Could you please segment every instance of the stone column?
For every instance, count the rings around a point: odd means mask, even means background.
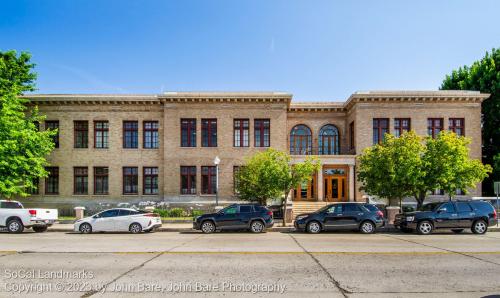
[[[324,192],[323,179],[323,167],[322,164],[317,174],[317,197],[318,201],[324,201],[324,197],[323,190]]]
[[[355,176],[354,169],[354,165],[349,165],[349,201],[355,201],[355,191],[354,182]]]

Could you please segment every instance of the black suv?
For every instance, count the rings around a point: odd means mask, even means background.
[[[385,222],[383,214],[375,205],[356,203],[337,203],[328,205],[320,209],[313,213],[307,214],[299,214],[296,218],[294,224],[297,230],[302,230],[311,233],[318,233],[324,230],[351,230],[355,229],[367,234],[375,232],[378,227],[384,226]]]
[[[442,228],[451,230],[456,233],[462,232],[466,228],[470,228],[474,234],[482,234],[486,233],[488,226],[495,224],[497,216],[496,211],[490,203],[483,201],[447,201],[449,202],[431,203],[424,205],[423,210],[419,211],[400,214],[396,215],[394,225],[395,227],[400,229],[404,232],[411,232],[415,230],[420,234],[431,234],[433,230]]]
[[[249,230],[255,233],[263,232],[267,228],[272,227],[274,223],[272,211],[268,210],[266,207],[255,204],[234,204],[222,209],[216,213],[206,214],[197,217],[193,219],[193,229],[200,230],[205,233],[211,233],[217,230]]]

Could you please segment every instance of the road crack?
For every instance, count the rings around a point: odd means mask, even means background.
[[[102,291],[108,287],[111,284],[115,282],[121,278],[134,271],[143,267],[150,262],[156,259],[162,255],[166,253],[170,252],[175,249],[183,246],[200,238],[204,236],[205,235],[201,235],[195,238],[184,242],[165,251],[160,252],[151,258],[150,258],[138,265],[121,274],[109,282],[102,286],[97,289],[87,292],[80,297],[83,298],[90,297]]]
[[[382,235],[389,238],[395,239],[406,242],[423,246],[440,250],[460,255],[467,257],[484,262],[486,263],[500,266],[500,263],[497,263],[493,261],[483,259],[469,254],[444,248],[439,247],[422,243],[419,242],[406,239],[388,235],[386,234],[380,234]]]
[[[329,272],[320,262],[315,256],[303,247],[293,235],[289,234],[288,234],[299,247],[308,255],[312,258],[312,259],[320,268],[327,276],[330,281],[340,292],[343,296],[343,297],[348,298],[347,294],[352,294],[353,292],[343,288],[340,284]]]

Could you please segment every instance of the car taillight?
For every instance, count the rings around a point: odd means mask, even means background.
[[[384,215],[383,212],[379,210],[378,212],[377,210],[377,215],[381,217],[385,216]]]
[[[497,219],[497,212],[495,208],[494,211],[494,219]]]
[[[31,217],[35,217],[37,213],[37,211],[35,210],[31,210],[30,208],[29,213]]]
[[[273,216],[273,212],[272,211],[268,211],[267,213],[268,214],[266,215]]]

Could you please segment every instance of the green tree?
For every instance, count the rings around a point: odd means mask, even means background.
[[[436,139],[428,138],[426,144],[426,151],[423,157],[425,168],[426,176],[433,180],[438,187],[448,194],[451,200],[455,195],[456,190],[461,190],[466,194],[469,188],[474,188],[479,183],[485,179],[492,170],[491,165],[483,165],[480,160],[470,158],[469,150],[470,139],[462,136],[457,136],[454,132],[448,131],[442,131]]]
[[[358,181],[362,182],[360,189],[367,193],[381,197],[391,199],[397,199],[399,203],[404,197],[413,196],[424,180],[423,163],[422,156],[425,150],[422,140],[413,130],[402,135],[398,138],[389,134],[386,135],[382,143],[365,149],[362,155],[359,156]]]
[[[491,53],[487,52],[481,60],[475,62],[470,66],[464,66],[454,70],[451,74],[446,76],[440,88],[443,90],[474,90],[492,94],[489,98],[483,101],[482,106],[482,134],[483,146],[482,148],[483,162],[487,164],[493,164],[494,160],[494,156],[500,154],[500,71],[500,49],[492,49]],[[486,195],[493,195],[493,181],[500,181],[500,167],[495,167],[494,173],[486,178],[483,184],[483,193]]]
[[[484,179],[491,171],[491,167],[469,157],[469,147],[470,139],[458,136],[454,132],[442,131],[436,139],[419,137],[411,130],[398,138],[388,134],[382,144],[366,148],[362,155],[358,157],[359,162],[358,173],[358,179],[362,184],[360,189],[370,194],[389,199],[400,199],[412,196],[416,199],[418,210],[422,207],[427,195],[435,189],[443,189],[452,198],[458,188],[467,194],[468,189],[474,187]]]
[[[33,70],[35,64],[30,62],[31,56],[28,52],[23,52],[19,55],[17,55],[16,51],[8,51],[4,52],[0,52],[0,96],[5,94],[14,92],[18,95],[22,94],[22,93],[35,90],[35,81],[38,75]]]
[[[240,171],[237,178],[239,181],[238,190],[241,199],[258,202],[265,205],[269,199],[281,199],[284,211],[284,218],[283,225],[285,225],[286,219],[286,199],[291,191],[300,184],[311,179],[313,175],[319,168],[319,162],[317,159],[310,157],[303,162],[292,164],[290,154],[270,148],[265,151],[257,153],[248,159]]]
[[[46,157],[54,147],[52,137],[57,132],[47,131],[39,132],[36,123],[40,123],[45,118],[39,115],[37,107],[30,105],[29,101],[18,96],[24,92],[34,90],[34,81],[37,75],[31,71],[34,65],[29,62],[30,57],[28,53],[23,53],[18,56],[14,51],[0,53],[0,178],[0,196],[9,199],[16,196],[27,196],[29,191],[35,187],[35,183],[39,177],[45,177],[47,173],[44,168],[47,164]]]

